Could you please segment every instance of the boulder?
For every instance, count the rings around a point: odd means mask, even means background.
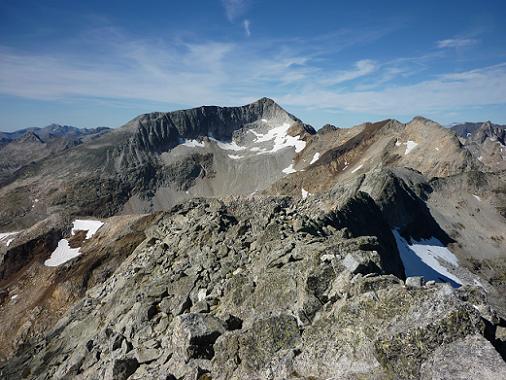
[[[379,255],[374,251],[359,251],[347,254],[343,260],[342,263],[347,270],[353,274],[357,274],[359,273],[364,274],[373,273],[377,273],[381,272],[378,264],[380,260]]]
[[[422,287],[424,283],[424,279],[423,276],[412,276],[406,278],[405,285],[409,288],[420,288]]]
[[[482,335],[474,334],[447,344],[442,345],[435,350],[425,362],[421,365],[420,376],[420,380],[440,380],[450,378],[453,380],[465,380],[469,379],[478,380],[489,380],[506,379],[506,364],[498,353],[494,348]]]

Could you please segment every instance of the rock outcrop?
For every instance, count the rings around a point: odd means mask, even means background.
[[[506,366],[492,344],[491,328],[502,324],[499,320],[488,321],[477,309],[486,304],[486,295],[478,288],[469,287],[456,290],[446,284],[406,287],[394,263],[399,261],[398,253],[392,249],[392,237],[381,234],[381,230],[361,230],[372,215],[358,211],[357,207],[373,207],[371,198],[360,195],[345,203],[330,216],[325,213],[315,220],[288,199],[262,198],[245,203],[240,199],[225,202],[196,200],[182,204],[161,216],[147,232],[148,236],[122,263],[111,276],[88,291],[47,334],[25,342],[0,371],[4,378],[142,379],[146,378],[213,379],[263,378],[268,379],[335,378],[414,379],[435,376],[435,363],[462,360],[458,347],[467,342],[473,342],[469,349],[483,352],[466,365],[485,374],[503,370]]]

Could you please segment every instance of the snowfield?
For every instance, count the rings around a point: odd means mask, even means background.
[[[73,221],[73,227],[71,233],[73,235],[75,235],[75,232],[78,231],[82,230],[87,231],[86,238],[86,239],[90,239],[98,230],[104,223],[100,221],[96,220],[78,220],[80,219]]]
[[[254,143],[258,143],[267,142],[273,141],[273,146],[271,150],[265,152],[261,152],[258,154],[267,153],[273,153],[287,147],[294,147],[297,153],[301,151],[305,148],[306,142],[299,139],[300,135],[294,136],[289,136],[288,131],[292,125],[288,123],[284,123],[280,126],[270,129],[266,134],[259,133],[253,130],[248,130],[252,133],[257,137]]]
[[[52,267],[56,267],[61,265],[80,255],[80,248],[71,248],[67,239],[61,239],[58,243],[57,247],[51,254],[50,258],[44,262],[45,266]],[[87,231],[85,239],[89,239],[103,226],[103,222],[96,220],[90,220],[78,219],[73,222],[73,227],[71,231],[71,235],[75,235],[76,232],[82,230]]]
[[[46,260],[44,264],[49,267],[55,267],[59,266],[76,257],[80,256],[80,248],[70,248],[69,243],[66,239],[61,239],[58,243],[57,248],[52,253],[49,259]]]
[[[455,287],[459,286],[463,283],[458,277],[449,272],[448,268],[459,266],[457,257],[445,246],[436,238],[427,239],[419,241],[412,241],[408,243],[395,228],[392,232],[395,238],[397,244],[398,250],[405,268],[406,276],[424,276],[425,280],[432,280],[449,282]]]
[[[247,149],[252,152],[256,152],[257,155],[273,153],[288,147],[293,147],[296,153],[300,152],[306,147],[306,142],[300,139],[300,135],[294,136],[289,135],[288,132],[292,125],[291,123],[284,123],[280,125],[272,127],[265,133],[258,132],[253,129],[248,129],[249,133],[253,134],[255,138],[252,142],[253,146],[243,146],[239,145],[234,141],[227,142],[218,140],[212,136],[208,136],[208,139],[213,142],[221,149],[227,151],[242,151]],[[180,145],[192,148],[201,147],[205,147],[205,143],[197,140],[180,139]],[[273,122],[262,118],[262,122],[271,126]],[[318,152],[313,159],[312,163],[320,157]]]

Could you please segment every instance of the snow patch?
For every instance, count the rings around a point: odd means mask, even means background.
[[[73,221],[73,227],[71,233],[73,235],[75,235],[76,231],[78,231],[82,230],[87,231],[86,238],[84,239],[90,239],[98,230],[104,223],[100,221],[94,220],[78,220],[80,219]]]
[[[459,267],[458,258],[445,246],[437,238],[424,239],[420,241],[412,241],[408,243],[400,234],[396,228],[392,232],[395,238],[400,255],[406,271],[406,276],[411,276],[422,275],[427,280],[438,280],[449,281],[454,287],[462,285],[462,281],[456,276],[449,272],[448,267]]]
[[[209,139],[217,144],[219,148],[225,150],[240,151],[246,149],[246,147],[240,146],[234,141],[228,142],[224,142],[211,137],[209,137]]]
[[[14,300],[19,296],[16,294],[12,296],[11,299],[12,300]]]
[[[410,140],[408,140],[406,144],[405,142],[406,148],[405,155],[409,154],[409,153],[419,144],[414,141]]]
[[[294,173],[298,171],[293,168],[294,164],[292,162],[288,167],[282,170],[283,173],[288,174]]]
[[[354,173],[363,167],[363,166],[361,163],[360,165],[356,167],[356,168],[351,171],[351,173]]]
[[[188,147],[193,147],[191,148],[198,147],[205,147],[205,143],[204,142],[200,142],[194,139],[189,140],[187,139],[181,139],[180,142],[181,145]]]
[[[309,192],[302,188],[301,189],[302,199],[305,199],[309,196],[307,195],[312,195]]]
[[[310,162],[310,165],[319,160],[320,156],[320,153],[317,152],[317,154],[316,152]]]
[[[481,201],[481,197],[477,196],[479,195],[472,194],[474,198],[478,200],[479,201]]]
[[[396,146],[400,146],[403,144],[398,140],[396,140],[395,145]]]
[[[280,126],[271,129],[266,133],[264,134],[256,132],[257,131],[250,130],[257,138],[253,143],[259,143],[264,142],[273,141],[274,145],[272,149],[265,153],[273,153],[287,147],[294,147],[296,154],[304,149],[306,145],[305,141],[299,139],[300,137],[299,135],[293,136],[288,135],[288,131],[292,125],[288,123],[284,123]]]
[[[44,264],[49,267],[56,267],[63,264],[76,257],[80,255],[80,248],[70,248],[69,243],[66,239],[61,239],[58,243],[57,248],[51,254],[50,259],[46,260]]]
[[[234,160],[237,160],[242,158],[242,156],[236,155],[228,154],[228,157]]]
[[[58,243],[57,247],[51,254],[50,258],[45,261],[44,264],[49,267],[56,267],[65,263],[81,254],[80,248],[71,248],[67,239],[61,239]],[[71,231],[71,235],[75,235],[76,232],[82,230],[87,232],[85,239],[90,239],[104,223],[97,220],[90,220],[78,219],[73,222],[73,227]]]

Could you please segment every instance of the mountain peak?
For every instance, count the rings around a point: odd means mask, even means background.
[[[263,97],[254,102],[254,103],[267,104],[271,105],[274,104],[278,104],[272,99],[267,97]]]
[[[23,143],[33,143],[42,144],[43,142],[41,138],[34,132],[32,131],[27,131],[24,135],[19,138],[18,142]]]
[[[418,122],[425,124],[438,124],[438,123],[434,121],[423,116],[417,115],[419,116],[415,116],[409,123]]]

